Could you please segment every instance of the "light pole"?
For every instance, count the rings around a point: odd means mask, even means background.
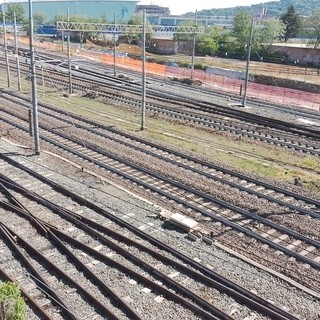
[[[29,8],[29,36],[30,56],[31,78],[32,96],[32,100],[33,112],[32,116],[33,122],[33,130],[35,145],[35,153],[36,155],[40,155],[39,131],[38,126],[38,114],[37,91],[36,74],[35,61],[35,56],[33,38],[33,20],[32,5],[32,1],[28,0]]]

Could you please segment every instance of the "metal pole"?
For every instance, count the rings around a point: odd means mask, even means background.
[[[32,4],[32,0],[28,0],[29,6],[29,38],[30,52],[31,74],[32,97],[33,113],[33,131],[35,143],[35,153],[36,155],[40,155],[39,130],[38,125],[38,115],[37,92],[36,74],[35,61],[35,54],[34,50],[33,33],[33,21]]]
[[[72,84],[71,61],[71,57],[70,40],[70,24],[69,7],[67,10],[67,16],[68,28],[67,45],[68,64],[68,70],[69,86],[68,84],[69,94],[73,93],[72,92]]]
[[[10,71],[8,55],[7,45],[6,32],[5,12],[5,7],[3,7],[2,18],[3,16],[3,27],[4,41],[4,45],[5,57],[6,65],[7,79],[7,83],[9,89],[11,86],[10,75]],[[3,2],[3,6],[5,5]]]
[[[42,85],[42,91],[44,94],[45,86],[44,73],[44,69],[42,64],[41,67],[41,71]]]
[[[62,52],[64,52],[64,31],[63,29],[61,33],[62,39],[61,37],[62,41]]]
[[[146,83],[145,64],[146,57],[145,54],[146,32],[145,28],[146,24],[146,10],[143,10],[143,31],[142,50],[142,97],[141,116],[141,130],[144,130],[145,128],[145,121],[146,101]]]
[[[245,83],[244,90],[244,94],[242,104],[243,107],[245,107],[246,103],[247,91],[249,75],[249,68],[251,51],[252,43],[253,25],[253,16],[251,19],[250,34],[248,42],[247,58],[246,71]]]
[[[113,58],[114,72],[115,77],[116,75],[116,48],[115,33],[113,35]],[[116,15],[114,12],[114,27],[116,23]],[[115,28],[114,29],[115,31]]]
[[[193,37],[193,41],[192,54],[191,71],[191,79],[193,79],[194,67],[195,50],[196,42],[196,36],[194,33]],[[197,27],[197,9],[195,12],[195,24]]]
[[[17,37],[17,33],[16,18],[16,14],[14,11],[14,33],[15,51],[16,63],[17,71],[18,89],[18,91],[21,91],[21,79],[20,70],[19,57],[19,53]]]

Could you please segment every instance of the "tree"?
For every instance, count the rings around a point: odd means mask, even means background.
[[[138,44],[139,40],[142,40],[142,34],[126,32],[125,34],[127,38],[128,43],[131,44]],[[143,15],[141,14],[135,14],[128,20],[127,24],[130,25],[143,25]],[[147,19],[145,27],[146,31],[146,43],[149,44],[150,44],[151,39],[153,30],[152,29]]]
[[[279,39],[283,37],[285,29],[285,26],[283,22],[279,19],[268,19],[263,21],[261,26],[260,28],[256,30],[256,42],[262,46],[267,45],[271,45],[274,41],[275,39]]]
[[[175,33],[173,36],[173,40],[176,41],[185,41],[183,42],[189,41],[193,41],[194,34],[188,33]],[[187,20],[180,24],[179,25],[179,26],[183,26],[188,27],[195,26],[195,21],[193,20]],[[197,38],[197,35],[196,36]]]
[[[35,26],[39,26],[44,24],[48,19],[47,14],[44,12],[36,11],[38,12],[33,13],[33,18]]]
[[[303,26],[304,28],[304,32],[310,39],[309,43],[312,45],[314,49],[317,49],[320,45],[320,9],[317,9],[312,15],[312,16],[306,19]]]
[[[200,39],[197,44],[197,53],[201,55],[207,55],[211,56],[215,54],[218,51],[219,45],[213,38],[208,37],[204,37]]]
[[[237,40],[239,45],[240,45],[244,46],[248,41],[250,33],[251,17],[249,13],[245,11],[240,11],[240,12],[236,14],[234,18],[233,23],[232,33]]]
[[[6,22],[12,22],[13,24],[14,18],[14,12],[16,15],[16,22],[19,24],[21,24],[25,22],[25,18],[24,14],[25,14],[22,4],[16,3],[11,3],[7,5],[7,6],[5,14]],[[1,19],[2,21],[2,16]]]
[[[201,55],[209,55],[211,56],[215,54],[219,49],[219,44],[221,37],[221,30],[220,28],[215,26],[216,27],[209,27],[207,28],[205,33],[203,34],[198,35],[196,46],[197,53]]]
[[[292,5],[287,8],[287,12],[282,15],[281,15],[280,19],[281,19],[285,26],[285,30],[283,38],[286,43],[290,38],[292,38],[296,37],[301,27],[301,19],[297,13],[296,12],[295,7]]]

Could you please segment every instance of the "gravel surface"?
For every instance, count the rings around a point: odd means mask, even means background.
[[[120,189],[67,164],[52,156],[42,153],[40,157],[29,157],[30,151],[9,144],[1,140],[1,152],[12,153],[15,159],[23,159],[26,166],[32,166],[34,170],[41,172],[50,172],[50,177],[56,181],[87,197],[101,206],[111,211],[132,224],[148,230],[151,235],[175,247],[187,255],[234,281],[255,292],[295,315],[300,319],[316,319],[320,314],[319,301],[313,297],[284,281],[250,265],[232,256],[214,245],[209,246],[200,241],[190,242],[184,232],[163,224],[161,220],[155,219],[159,212],[159,208]],[[140,302],[141,294],[137,296],[130,291],[129,298],[140,305],[141,310],[146,313],[146,319],[160,319],[154,314],[158,309],[146,309]],[[243,319],[244,311],[242,306],[235,304],[228,304],[224,307],[237,319]],[[165,313],[167,302],[159,303],[163,316],[173,319],[170,315]],[[194,319],[189,315],[184,309],[182,319]],[[218,303],[223,307],[223,299]],[[203,287],[203,295],[207,291]],[[146,295],[150,300],[150,294]]]
[[[116,156],[129,160],[137,164],[143,164],[146,168],[159,173],[165,174],[170,178],[175,178],[188,185],[213,195],[216,197],[248,210],[256,210],[258,207],[258,214],[264,215],[264,214],[276,216],[280,211],[282,215],[286,214],[286,219],[281,218],[281,222],[285,225],[303,232],[307,235],[316,239],[318,238],[319,222],[317,219],[310,219],[305,216],[294,216],[294,219],[290,219],[290,215],[295,213],[285,210],[277,205],[268,203],[264,200],[258,198],[230,188],[220,183],[213,182],[209,179],[194,175],[190,178],[190,171],[183,169],[178,169],[174,166],[154,159],[140,152],[134,151],[128,148],[110,141],[106,142],[104,138],[91,135],[87,132],[68,127],[68,132],[72,133],[76,136],[86,140],[93,141],[96,146],[100,146]],[[141,192],[152,201],[159,201],[151,194],[136,188],[129,183],[120,178],[114,178],[119,182],[135,192]],[[272,250],[263,250],[255,245],[250,247],[245,254],[253,254],[259,258],[259,253],[263,257],[267,254],[273,256]],[[291,261],[289,264],[293,268],[290,275],[295,277],[295,269],[299,269],[299,273],[305,277],[306,271],[302,265],[295,266],[295,261]],[[287,257],[275,258],[281,261],[284,267],[280,268],[277,265],[277,269],[287,273],[287,265],[288,265]],[[56,127],[62,126],[63,122],[48,120],[42,117],[42,122],[50,124]],[[243,237],[240,240],[236,233],[234,234],[237,239],[237,243],[245,247],[250,240]],[[216,232],[216,238],[222,241],[226,241],[226,236],[229,237],[231,233],[227,234]],[[308,270],[310,279],[317,279],[319,273],[312,270]],[[305,280],[312,287],[318,288],[317,282],[312,280]],[[171,210],[178,210],[177,206],[170,204]],[[75,160],[65,153],[60,153],[66,157]],[[56,150],[48,146],[49,150],[56,152]],[[92,166],[92,170],[97,170],[96,166]],[[210,225],[216,231],[215,225]],[[25,140],[21,136],[21,141]],[[81,165],[81,161],[76,161]],[[309,227],[312,222],[312,228]],[[195,216],[199,221],[199,217]]]

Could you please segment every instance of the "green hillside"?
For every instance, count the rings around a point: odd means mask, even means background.
[[[274,1],[266,2],[259,4],[248,6],[240,6],[229,8],[222,9],[218,9],[202,10],[198,12],[199,15],[224,16],[233,16],[241,10],[247,11],[253,14],[257,14],[262,13],[265,8],[267,17],[278,17],[285,12],[290,5],[294,5],[297,13],[303,16],[310,16],[316,9],[320,9],[320,0],[281,0],[279,1]],[[184,16],[193,16],[195,13],[188,13]]]

